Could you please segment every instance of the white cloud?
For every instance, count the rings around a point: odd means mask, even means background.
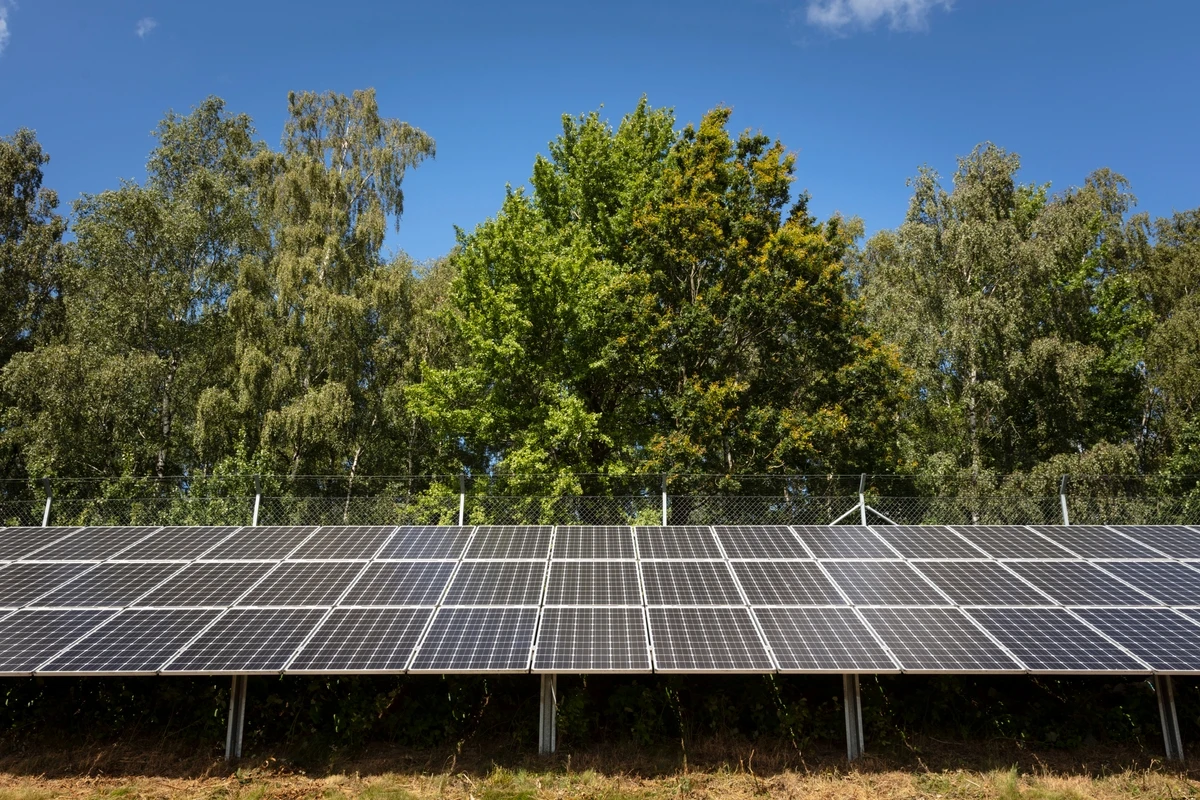
[[[146,17],[141,19],[136,23],[135,32],[138,37],[143,39],[148,35],[156,28],[158,24],[156,20],[150,17]]]
[[[0,54],[3,53],[10,39],[10,32],[8,26],[8,5],[2,0],[0,0]]]
[[[936,8],[950,9],[954,0],[808,0],[806,14],[807,22],[835,33],[841,33],[854,28],[870,28],[885,17],[893,30],[920,30],[926,28],[928,16]]]

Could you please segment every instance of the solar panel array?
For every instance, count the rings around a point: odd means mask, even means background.
[[[78,675],[431,672],[783,672],[1200,673],[1200,528],[1192,526],[763,526],[585,527],[541,526],[293,527],[117,527],[0,529],[0,675],[61,674]]]

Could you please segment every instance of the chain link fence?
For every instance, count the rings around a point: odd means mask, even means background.
[[[1200,524],[1200,483],[1196,479],[1155,476],[1086,478],[1058,481],[994,483],[986,493],[954,485],[929,486],[907,476],[772,476],[644,475],[622,476],[562,474],[550,476],[405,476],[395,477],[299,476],[237,476],[71,481],[0,480],[0,524],[11,526],[68,525],[428,525],[483,524],[637,525],[859,524],[864,517],[870,524],[1063,524],[1065,507],[1070,524]]]

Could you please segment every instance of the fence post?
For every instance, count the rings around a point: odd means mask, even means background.
[[[1059,493],[1062,519],[1062,523],[1065,527],[1070,525],[1067,499],[1068,475],[1065,474],[1061,476]]]
[[[667,474],[661,474],[661,508],[662,526],[668,526],[668,507],[667,484]]]
[[[465,503],[466,481],[466,474],[460,472],[459,477],[459,505],[458,524],[460,527],[465,525]]]
[[[864,473],[860,475],[859,500],[859,505],[861,517],[861,524],[866,527],[867,524],[867,509],[865,501],[865,486],[866,474]]]
[[[261,476],[257,474],[254,475],[255,495],[252,518],[252,527],[257,527],[260,507],[261,495]]]
[[[42,482],[46,498],[42,523],[42,527],[48,527],[51,510],[52,496],[52,486],[49,478],[43,477]]]

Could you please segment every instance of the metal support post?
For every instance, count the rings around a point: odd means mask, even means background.
[[[1154,675],[1154,685],[1158,701],[1165,748],[1165,753],[1168,760],[1182,761],[1184,757],[1182,742],[1176,710],[1172,678],[1168,675]]]
[[[252,518],[252,527],[256,527],[258,523],[261,497],[261,476],[259,474],[254,475],[255,495]]]
[[[226,761],[238,760],[242,754],[242,748],[247,686],[247,675],[234,675],[232,681],[228,723],[226,750]]]
[[[466,481],[466,477],[465,473],[460,473],[459,478],[459,505],[458,522],[459,526],[465,526],[465,503]]]
[[[541,674],[541,699],[539,725],[539,754],[553,754],[556,750],[556,674]]]
[[[1067,500],[1068,476],[1064,474],[1061,478],[1060,483],[1060,500],[1062,520],[1062,525],[1070,525]]]
[[[862,710],[859,678],[858,674],[843,674],[845,718],[846,726],[848,760],[853,761],[862,756],[865,748],[862,719]]]
[[[42,483],[46,497],[45,502],[43,518],[42,523],[42,527],[48,527],[50,518],[52,499],[52,486],[49,478],[43,478]]]
[[[667,483],[667,477],[665,473],[661,477],[661,510],[662,526],[668,526],[668,506]]]
[[[859,500],[859,506],[861,514],[861,524],[866,527],[867,524],[867,507],[865,501],[865,486],[866,474],[861,474],[860,477]]]

